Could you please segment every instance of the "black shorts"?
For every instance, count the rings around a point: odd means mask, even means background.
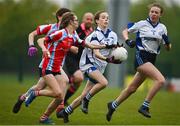
[[[72,76],[78,69],[79,71],[79,58],[75,58],[75,55],[74,57],[72,53],[71,55],[67,55],[65,59],[64,66],[63,64],[63,69],[68,76]]]
[[[148,51],[136,51],[135,59],[135,63],[134,66],[136,70],[137,68],[138,67],[143,64],[147,62],[149,62],[153,64],[155,64],[157,54],[146,52]]]
[[[43,71],[42,68],[39,68],[39,76],[41,77],[49,74],[53,74],[54,76],[59,75],[61,75],[61,72],[53,72],[49,70],[47,70]]]

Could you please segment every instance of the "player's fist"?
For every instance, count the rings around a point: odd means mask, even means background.
[[[31,57],[36,55],[38,50],[34,45],[30,45],[32,46],[29,46],[28,53],[29,57],[30,55]]]
[[[50,58],[50,53],[45,47],[43,50],[42,48],[43,56],[43,57]]]
[[[110,63],[119,64],[122,62],[119,60],[115,60],[114,56],[111,57],[107,57],[106,59],[106,62]]]
[[[124,42],[131,48],[135,47],[136,43],[134,40],[132,40],[128,39]]]
[[[110,49],[115,48],[118,46],[114,44],[109,45],[107,44],[106,44],[105,43],[106,49]]]

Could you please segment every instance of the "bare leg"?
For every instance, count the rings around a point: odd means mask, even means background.
[[[128,87],[122,91],[120,95],[117,97],[115,101],[111,102],[110,101],[107,105],[108,109],[107,115],[106,113],[106,117],[107,121],[110,121],[112,117],[112,115],[116,108],[123,102],[133,93],[137,90],[137,89],[144,81],[146,77],[144,76],[146,75],[139,73],[141,72],[136,72],[136,73],[132,81]]]
[[[58,81],[59,85],[62,90],[63,94],[63,96],[64,98],[66,86],[68,81],[68,77],[67,76],[62,69],[61,72],[63,74],[55,76],[56,80]],[[61,100],[59,99],[56,99],[52,100],[52,101],[47,108],[44,113],[46,116],[50,116],[55,110],[61,102]]]
[[[145,78],[146,77],[142,74],[138,72],[137,71],[132,81],[128,87],[122,91],[122,92],[117,98],[115,101],[117,101],[118,104],[122,103],[122,102],[128,98],[131,94],[135,92],[140,85],[144,82]]]
[[[160,89],[163,85],[165,83],[165,79],[163,75],[161,73],[153,64],[149,63],[146,63],[144,64],[139,67],[138,66],[138,71],[145,75],[153,80],[154,80],[154,84],[150,91],[148,93],[146,97],[146,100],[150,102],[152,99]]]
[[[106,78],[104,77],[100,71],[97,70],[92,72],[88,75],[99,83],[96,83],[89,92],[91,95],[92,96],[93,96],[101,90],[105,88],[108,84],[108,82]]]
[[[65,104],[68,104],[67,101],[77,90],[80,86],[83,80],[84,80],[83,73],[79,70],[77,70],[73,75],[71,78],[72,80],[72,82],[69,87],[66,93],[64,101]]]
[[[78,107],[81,103],[82,100],[86,95],[92,88],[94,85],[89,81],[87,81],[87,83],[81,95],[76,98],[70,105],[71,106],[73,110]]]

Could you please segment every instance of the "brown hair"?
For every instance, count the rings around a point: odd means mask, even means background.
[[[56,16],[57,22],[59,22],[58,16],[59,17],[63,16],[63,14],[67,13],[65,12],[70,12],[72,11],[66,8],[62,8],[58,10],[57,9]]]
[[[96,11],[94,18],[94,22],[97,26],[96,20],[99,20],[100,16],[100,14],[105,12],[107,11],[102,10],[97,12]]]
[[[152,7],[156,7],[160,8],[160,12],[162,15],[164,10],[163,7],[159,4],[161,3],[155,3],[157,2],[150,4],[148,5],[149,11]]]
[[[67,13],[63,15],[62,20],[60,26],[59,30],[60,29],[66,28],[69,24],[71,20],[72,21],[73,21],[75,16],[75,14],[71,12],[67,12]]]

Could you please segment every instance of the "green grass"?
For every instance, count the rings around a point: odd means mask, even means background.
[[[107,112],[106,104],[117,97],[121,91],[119,88],[108,87],[102,91],[93,98],[90,103],[89,110],[89,114],[87,115],[83,114],[80,110],[80,108],[77,108],[70,117],[70,121],[67,125],[81,125],[85,124],[90,125],[141,125],[139,124],[146,125],[180,125],[180,93],[173,93],[167,92],[163,90],[159,92],[153,100],[151,104],[151,108],[150,110],[152,114],[152,118],[148,119],[139,114],[137,110],[142,103],[145,96],[148,90],[142,90],[138,91],[122,104],[121,104],[117,110],[114,114],[111,122],[107,122],[105,118],[106,110]],[[36,82],[37,77],[25,76],[24,84],[18,84],[17,79],[16,81],[16,76],[9,74],[0,74],[0,87],[1,85],[0,92],[0,125],[37,125],[40,116],[53,98],[42,97],[38,97],[27,109],[23,104],[22,108],[18,114],[12,114],[12,108],[19,94],[20,94],[27,90],[32,84]],[[54,112],[51,117],[57,125],[62,125],[63,123],[62,119],[57,119]],[[71,101],[81,93],[83,86],[78,90],[75,96],[70,99]]]

